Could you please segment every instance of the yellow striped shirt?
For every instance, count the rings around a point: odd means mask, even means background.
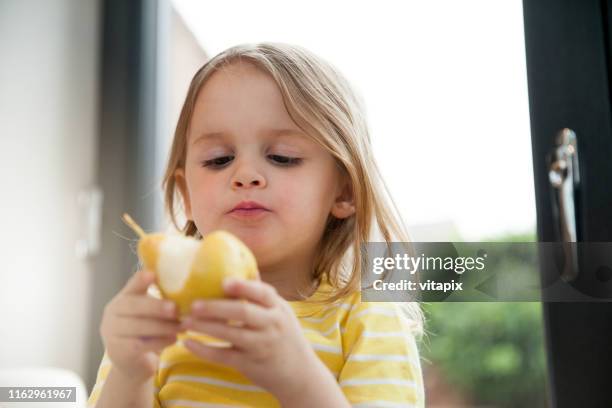
[[[424,388],[418,348],[408,322],[398,304],[390,302],[361,302],[361,292],[357,292],[331,305],[314,304],[303,301],[288,301],[300,322],[305,335],[321,360],[335,376],[343,392],[353,407],[424,407]],[[179,334],[177,343],[161,351],[159,369],[155,376],[154,407],[194,408],[223,407],[280,407],[278,400],[271,394],[251,381],[235,369],[206,361],[194,355],[181,344],[186,337],[222,346],[226,343],[212,337],[192,332]],[[97,373],[96,383],[89,397],[88,406],[93,406],[97,401],[111,366],[110,362],[105,352]],[[330,288],[329,284],[323,282],[311,299],[320,299]]]

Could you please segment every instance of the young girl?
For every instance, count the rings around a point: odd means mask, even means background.
[[[150,271],[139,270],[105,309],[100,330],[106,350],[88,403],[97,407],[143,406],[188,407],[424,407],[424,389],[416,339],[423,334],[423,319],[418,303],[360,302],[361,245],[379,234],[387,241],[409,241],[400,217],[394,211],[375,163],[362,107],[346,80],[334,67],[301,47],[280,43],[262,43],[234,46],[208,61],[193,77],[178,122],[164,180],[166,207],[176,228],[175,199],[181,199],[186,220],[182,233],[199,238],[216,229],[231,231],[250,247],[257,259],[261,281],[226,281],[226,299],[194,302],[192,315],[180,320],[172,303],[166,312],[164,301],[147,295],[147,289],[154,279]],[[241,326],[226,324],[229,319],[242,322]]]

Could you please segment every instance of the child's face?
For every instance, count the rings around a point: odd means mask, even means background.
[[[187,152],[185,170],[179,169],[176,173],[177,184],[184,198],[187,218],[194,221],[199,231],[204,235],[216,229],[224,229],[238,236],[253,250],[261,267],[290,259],[296,261],[311,259],[317,243],[321,239],[327,218],[330,213],[339,218],[346,218],[354,213],[354,207],[331,154],[308,138],[293,121],[285,108],[280,90],[272,78],[248,63],[235,63],[211,76],[198,95],[187,137]],[[241,216],[231,211],[238,203],[249,200],[258,202],[269,210],[256,215]],[[277,129],[290,129],[289,133],[275,134]],[[217,132],[216,137],[203,135]],[[298,158],[297,163],[286,158]]]

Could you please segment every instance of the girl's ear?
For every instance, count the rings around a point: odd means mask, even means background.
[[[340,192],[337,196],[331,210],[332,215],[340,219],[348,218],[355,213],[355,208],[353,194],[350,182],[345,178],[343,178],[342,186],[339,190]]]
[[[185,210],[185,214],[188,221],[192,221],[191,206],[186,181],[184,169],[181,168],[176,169],[174,174],[175,182],[178,188],[183,200]]]

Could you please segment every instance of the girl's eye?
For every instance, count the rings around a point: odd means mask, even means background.
[[[273,158],[274,161],[281,165],[286,166],[296,165],[300,163],[302,159],[301,158],[297,158],[289,157],[278,155],[269,155],[269,157]]]
[[[202,162],[202,167],[222,168],[233,159],[233,156],[222,156],[224,157],[213,158],[215,159],[206,160]],[[301,158],[297,158],[278,155],[269,155],[269,157],[276,163],[281,166],[290,166],[299,164],[302,160]]]
[[[233,159],[233,156],[222,156],[224,157],[213,158],[215,159],[206,160],[202,162],[202,167],[210,167],[217,168],[222,167],[226,164],[232,159]],[[225,160],[228,159],[230,160]]]

